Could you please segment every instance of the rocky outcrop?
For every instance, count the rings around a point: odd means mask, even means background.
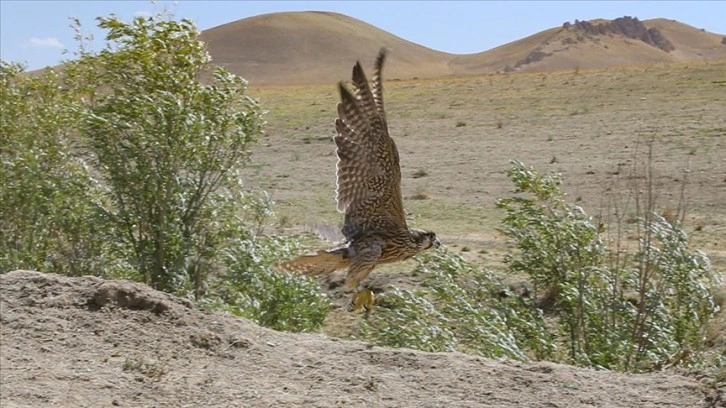
[[[574,24],[567,22],[563,24],[563,28],[567,30],[572,30],[595,36],[609,34],[622,35],[628,38],[640,40],[652,46],[667,52],[675,50],[675,46],[656,28],[648,28],[636,17],[624,16],[605,23],[594,24],[588,21],[583,21],[575,20]]]
[[[548,53],[544,52],[539,48],[537,48],[526,56],[526,57],[516,62],[513,68],[518,68],[524,65],[540,61],[547,57],[552,55],[552,53]]]

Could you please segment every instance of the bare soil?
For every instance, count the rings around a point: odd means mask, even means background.
[[[0,275],[0,303],[2,330],[0,341],[0,404],[3,408],[59,406],[68,407],[341,407],[717,407],[724,403],[724,392],[691,378],[672,373],[634,375],[584,369],[549,363],[526,364],[490,360],[458,353],[428,353],[411,350],[371,347],[357,341],[343,341],[318,334],[283,333],[262,328],[244,319],[201,311],[185,300],[155,291],[142,284],[89,277],[72,278],[29,271],[17,271]]]

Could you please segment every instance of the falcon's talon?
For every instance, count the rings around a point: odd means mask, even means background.
[[[353,295],[347,309],[350,312],[355,312],[364,307],[367,316],[369,314],[373,307],[375,300],[375,296],[373,291],[367,288],[363,288],[356,291]]]

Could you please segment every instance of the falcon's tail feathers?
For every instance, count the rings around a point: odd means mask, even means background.
[[[310,276],[327,275],[339,270],[343,269],[349,266],[349,262],[344,251],[338,249],[333,251],[319,250],[315,255],[302,255],[295,258],[290,261],[277,264],[278,269],[291,272],[295,272]]]

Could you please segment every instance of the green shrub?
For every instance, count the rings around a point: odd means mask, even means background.
[[[392,288],[390,292],[386,293],[384,297],[379,298],[379,303],[384,302],[383,306],[376,306],[375,313],[361,324],[356,330],[355,337],[372,342],[380,346],[402,348],[409,348],[432,352],[451,352],[457,349],[458,341],[455,335],[447,326],[447,317],[435,308],[437,307],[422,293]]]
[[[542,176],[516,161],[507,174],[515,185],[517,193],[529,193],[534,198],[530,199],[519,196],[499,200],[496,205],[506,213],[501,231],[515,242],[519,251],[516,257],[510,254],[504,259],[512,272],[519,273],[523,272],[530,276],[536,297],[544,290],[557,290],[559,286],[573,279],[573,274],[600,266],[603,262],[604,248],[597,231],[581,207],[567,203],[564,194],[560,189],[561,180],[555,175]]]
[[[643,371],[670,365],[700,364],[705,326],[716,310],[712,293],[719,281],[718,274],[710,269],[707,257],[688,248],[688,238],[678,223],[671,223],[652,212],[655,206],[652,201],[641,207],[649,210],[639,213],[638,251],[627,253],[618,245],[616,250],[610,250],[600,236],[598,226],[580,207],[567,202],[565,194],[561,192],[559,177],[544,176],[518,162],[514,162],[508,173],[520,193],[528,195],[499,200],[498,207],[506,211],[502,231],[514,241],[517,251],[506,258],[511,273],[529,275],[537,294],[545,288],[567,352],[567,361],[575,364],[620,370]],[[531,307],[542,306],[536,301],[546,296],[534,296]]]
[[[175,21],[158,16],[123,22],[113,17],[99,19],[99,27],[107,31],[107,45],[99,54],[86,51],[77,25],[77,39],[81,42],[77,60],[65,62],[63,71],[46,70],[42,76],[26,76],[19,65],[2,62],[2,151],[3,186],[0,195],[1,226],[0,263],[2,271],[23,268],[73,275],[89,274],[135,279],[159,289],[232,311],[270,327],[287,330],[313,330],[321,325],[331,306],[314,281],[292,275],[281,275],[272,269],[271,263],[289,255],[290,242],[262,236],[262,228],[271,216],[271,202],[264,193],[249,192],[241,183],[240,172],[248,163],[252,147],[263,130],[262,107],[246,94],[246,81],[222,69],[209,70],[210,57],[190,20]]]
[[[403,291],[395,289],[381,297],[374,314],[359,327],[356,336],[380,345],[414,348],[429,351],[458,351],[496,358],[504,357],[524,361],[530,358],[544,358],[552,354],[554,349],[552,340],[545,329],[541,312],[528,307],[492,274],[486,270],[472,267],[459,256],[445,251],[429,254],[421,254],[419,264],[413,273],[424,277],[423,288],[415,292]]]
[[[639,249],[634,255],[632,266],[626,269],[630,279],[628,289],[633,291],[637,300],[633,305],[637,312],[632,326],[634,347],[626,362],[626,367],[636,369],[643,367],[671,365],[699,365],[706,327],[718,308],[713,297],[722,277],[711,268],[710,262],[706,254],[688,249],[688,237],[678,221],[672,223],[656,213],[641,221],[643,234],[639,241]]]
[[[293,238],[267,237],[258,239],[250,238],[239,239],[225,251],[226,272],[210,281],[210,296],[204,301],[215,309],[221,309],[255,321],[261,325],[278,330],[295,331],[315,331],[322,325],[330,310],[331,304],[326,295],[321,293],[319,282],[312,278],[295,274],[281,273],[275,269],[274,263],[299,253],[300,246]]]
[[[113,256],[113,245],[104,234],[104,222],[100,209],[104,204],[100,190],[84,160],[73,150],[78,137],[74,127],[78,120],[75,110],[78,103],[75,92],[58,87],[59,76],[51,70],[37,76],[28,76],[22,66],[2,61],[0,67],[0,107],[2,114],[0,121],[0,172],[3,178],[0,193],[0,272],[18,269],[31,269],[77,276],[90,273],[101,275],[123,264]]]
[[[157,289],[176,293],[187,281],[200,290],[224,244],[218,238],[214,217],[229,219],[234,214],[222,214],[215,203],[236,191],[240,172],[248,162],[252,145],[262,132],[262,108],[246,94],[246,81],[222,69],[215,69],[205,85],[201,79],[208,75],[209,56],[203,43],[197,39],[198,32],[189,20],[173,21],[156,17],[136,18],[128,24],[111,17],[99,19],[99,27],[108,31],[106,48],[97,54],[82,51],[79,60],[67,63],[64,77],[70,85],[89,90],[90,95],[78,110],[80,130],[94,167],[100,173],[111,204],[103,214],[112,225],[115,240],[124,244],[142,281]],[[204,294],[197,291],[194,296],[200,297]]]

